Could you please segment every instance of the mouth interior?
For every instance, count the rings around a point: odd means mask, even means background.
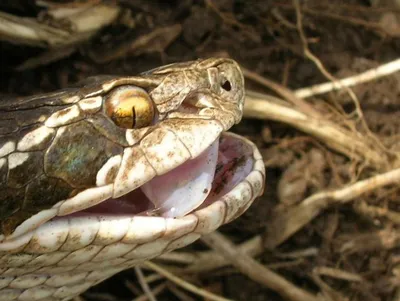
[[[223,135],[198,157],[187,161],[173,170],[163,175],[154,178],[146,184],[119,198],[106,200],[90,208],[74,213],[68,216],[111,215],[130,216],[135,215],[173,217],[182,216],[196,209],[200,209],[209,205],[220,198],[231,190],[239,183],[244,180],[251,171],[254,164],[251,147],[235,137],[228,135]]]

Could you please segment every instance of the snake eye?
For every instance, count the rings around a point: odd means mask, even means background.
[[[105,111],[108,117],[111,118],[116,125],[122,128],[130,129],[137,128],[142,128],[152,124],[155,116],[155,111],[154,104],[147,92],[140,88],[133,86],[125,86],[114,90],[109,94],[105,102]]]

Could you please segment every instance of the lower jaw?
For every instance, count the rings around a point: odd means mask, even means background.
[[[195,210],[203,208],[211,204],[216,201],[235,187],[239,183],[244,180],[251,171],[254,165],[253,150],[250,146],[246,144],[241,140],[229,135],[222,134],[220,138],[218,158],[215,174],[213,181],[211,190],[204,202]],[[133,191],[117,199],[110,199],[87,209],[62,217],[102,216],[133,216],[137,215],[144,216],[157,216],[157,208],[153,205],[140,188],[138,188]]]

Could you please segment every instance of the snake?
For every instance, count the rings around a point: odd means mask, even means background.
[[[58,91],[22,97],[5,97],[0,100],[0,301],[19,300],[64,301],[72,299],[93,286],[121,271],[188,245],[241,215],[264,190],[265,169],[262,157],[255,144],[246,138],[227,131],[242,120],[245,95],[243,75],[237,62],[227,58],[208,58],[165,65],[134,76],[95,76]]]

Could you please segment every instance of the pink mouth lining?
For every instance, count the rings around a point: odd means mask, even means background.
[[[218,158],[216,162],[214,174],[212,181],[211,189],[203,202],[194,210],[206,207],[217,200],[231,190],[247,176],[251,172],[254,162],[252,148],[241,141],[231,136],[226,136],[222,135],[220,138],[218,152]],[[67,216],[65,217],[96,215],[111,215],[126,216],[139,215],[150,216],[159,215],[160,208],[156,208],[143,191],[142,188],[138,188],[133,191],[119,198],[106,200],[94,206]],[[209,159],[209,155],[199,155],[200,159],[196,158],[188,161],[177,168],[162,176],[167,181],[172,183],[174,180],[179,181],[183,181],[182,177],[187,177],[187,173],[183,172],[181,177],[176,171],[199,167],[199,164],[206,164]],[[175,179],[168,179],[169,175]]]

